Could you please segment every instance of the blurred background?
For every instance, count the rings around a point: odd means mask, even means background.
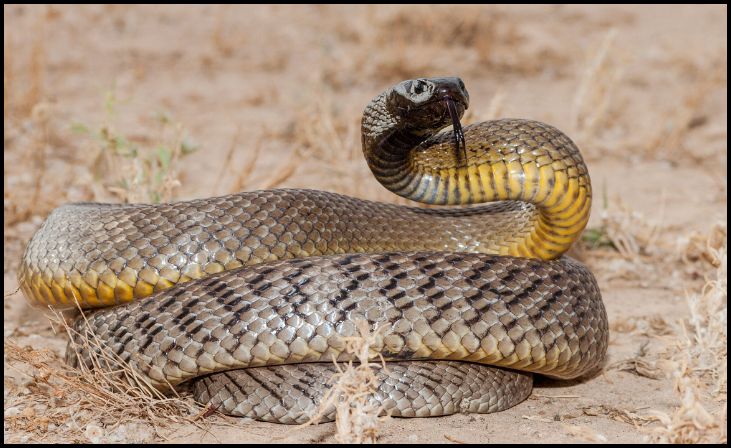
[[[4,108],[6,197],[39,188],[33,206],[45,208],[71,200],[103,199],[110,189],[122,188],[121,199],[156,200],[145,189],[156,189],[155,179],[124,179],[119,164],[100,161],[121,156],[121,164],[137,158],[144,169],[156,148],[166,147],[162,171],[173,170],[180,183],[173,197],[191,198],[275,185],[322,187],[368,196],[380,194],[372,186],[360,155],[359,118],[364,106],[376,94],[404,78],[453,74],[464,79],[473,101],[466,122],[499,117],[533,118],[555,125],[575,139],[589,161],[663,160],[671,167],[691,161],[713,167],[712,177],[725,175],[726,133],[726,20],[724,7],[672,6],[605,7],[557,6],[235,6],[231,5],[177,6],[28,6],[4,6]],[[323,178],[319,164],[333,174]],[[290,168],[286,162],[298,156],[298,163]]]
[[[592,176],[596,198],[588,232],[576,253],[595,270],[609,305],[613,326],[639,313],[625,305],[641,301],[650,308],[645,315],[685,316],[684,305],[676,300],[671,311],[661,311],[670,299],[699,286],[720,263],[706,248],[725,248],[727,185],[727,6],[564,6],[274,5],[98,6],[4,5],[4,248],[6,299],[17,285],[15,273],[25,244],[49,212],[60,204],[79,201],[152,202],[197,198],[263,188],[298,187],[329,190],[368,199],[404,203],[374,181],[360,153],[360,116],[368,100],[399,81],[412,77],[459,76],[464,80],[472,101],[462,124],[502,117],[530,118],[552,124],[567,133],[581,148]],[[6,334],[16,334],[29,310],[13,308],[5,321]],[[636,335],[627,329],[627,340],[615,343],[629,354],[636,350]],[[658,300],[656,309],[646,301],[647,292]]]

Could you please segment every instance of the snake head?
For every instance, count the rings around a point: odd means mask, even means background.
[[[443,78],[424,78],[402,81],[393,88],[387,100],[392,115],[398,117],[399,121],[412,133],[424,135],[430,135],[451,124],[454,130],[455,150],[465,152],[465,143],[460,120],[469,104],[469,95],[462,80],[457,77],[445,77]]]

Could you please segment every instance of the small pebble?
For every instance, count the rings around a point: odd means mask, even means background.
[[[21,412],[19,407],[13,407],[6,409],[4,412],[4,416],[5,418],[18,416]]]
[[[97,425],[93,424],[88,424],[85,430],[85,435],[90,442],[96,444],[101,443],[103,434],[102,428]]]

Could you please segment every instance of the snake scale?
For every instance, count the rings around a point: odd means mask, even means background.
[[[281,423],[305,422],[330,384],[334,360],[347,361],[343,338],[357,334],[355,321],[365,320],[372,329],[381,328],[374,350],[390,362],[376,372],[381,383],[371,400],[395,416],[430,416],[464,412],[493,412],[513,406],[530,395],[533,372],[556,378],[576,378],[597,369],[605,360],[608,336],[606,312],[594,276],[580,263],[562,255],[585,228],[592,203],[589,174],[576,146],[559,130],[534,120],[502,119],[461,127],[460,120],[469,103],[469,95],[459,77],[406,80],[376,96],[365,109],[362,121],[363,150],[368,165],[380,183],[402,197],[437,205],[492,203],[466,208],[418,208],[377,203],[322,191],[291,189],[254,191],[220,197],[156,205],[69,204],[53,211],[26,247],[18,279],[26,298],[41,306],[99,308],[74,324],[79,332],[93,331],[102,346],[67,351],[68,362],[91,364],[92,355],[103,350],[123,360],[162,392],[193,379],[196,398],[228,413]]]

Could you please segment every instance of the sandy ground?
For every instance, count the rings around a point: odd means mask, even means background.
[[[43,313],[26,305],[17,288],[16,273],[23,247],[51,209],[65,202],[139,200],[196,198],[260,188],[301,187],[329,190],[369,199],[403,203],[375,183],[360,155],[359,118],[367,100],[396,82],[413,76],[460,75],[472,96],[467,122],[510,116],[537,119],[562,128],[583,149],[597,194],[589,227],[608,242],[595,249],[585,242],[574,252],[597,274],[610,319],[609,359],[602,375],[574,383],[540,380],[531,398],[508,411],[490,415],[459,415],[429,419],[387,419],[379,426],[378,441],[411,443],[464,442],[492,443],[641,442],[691,430],[676,422],[693,421],[700,440],[725,440],[726,408],[725,366],[709,368],[683,343],[691,314],[687,298],[699,296],[708,280],[727,273],[712,248],[725,250],[727,183],[727,8],[723,6],[497,6],[493,7],[189,6],[182,7],[86,6],[4,6],[4,341],[4,437],[6,442],[140,441],[225,442],[333,442],[335,424],[293,428],[213,415],[196,426],[172,420],[167,426],[142,420],[126,422],[82,419],[49,408],[34,368],[8,360],[8,342],[63,355],[65,338],[55,334]],[[712,356],[719,365],[726,363],[726,298],[723,292],[721,331],[711,336],[722,345]],[[679,377],[692,379],[694,394],[678,386]],[[194,151],[176,156],[175,148]],[[680,359],[691,359],[683,370]]]

